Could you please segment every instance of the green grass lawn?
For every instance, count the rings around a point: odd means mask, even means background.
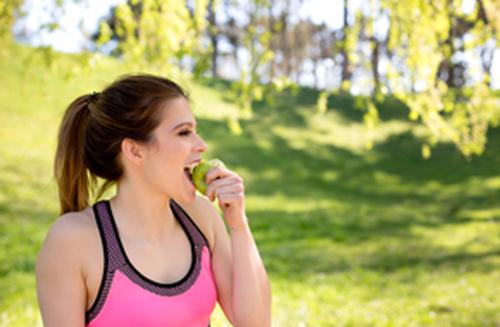
[[[190,85],[200,132],[210,146],[208,156],[217,156],[245,178],[248,215],[271,280],[273,291],[273,326],[500,326],[500,129],[490,130],[488,145],[483,156],[466,162],[452,145],[441,145],[434,150],[430,159],[422,159],[418,138],[422,133],[420,127],[407,121],[405,108],[398,103],[388,103],[381,108],[382,123],[374,132],[374,148],[367,151],[364,145],[367,133],[362,124],[362,113],[353,108],[355,99],[345,96],[332,97],[329,111],[322,117],[315,113],[315,91],[303,89],[296,95],[282,94],[275,109],[261,103],[256,105],[254,119],[242,121],[243,135],[231,135],[224,120],[237,110],[227,91],[229,84],[222,82],[209,82]],[[41,63],[42,58],[23,48],[3,52],[0,62],[0,326],[41,326],[36,300],[34,274],[35,257],[50,225],[57,218],[58,206],[54,181],[51,174],[57,128],[66,105],[78,95],[99,89],[127,69],[106,58],[82,73],[75,69],[69,57],[61,57],[61,63],[48,70]],[[212,320],[214,326],[227,325],[218,309]]]

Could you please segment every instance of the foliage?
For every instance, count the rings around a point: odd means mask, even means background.
[[[485,25],[480,15],[480,1],[476,1],[475,11],[468,15],[461,11],[462,1],[451,1],[446,0],[427,2],[417,0],[403,3],[399,1],[386,0],[381,3],[390,12],[391,24],[387,47],[403,60],[405,69],[411,74],[394,73],[390,75],[390,83],[395,86],[391,88],[409,105],[411,112],[410,117],[414,120],[419,119],[427,129],[427,137],[426,150],[441,141],[453,141],[464,156],[479,155],[484,151],[488,126],[497,124],[500,108],[499,103],[500,99],[494,97],[488,86],[489,80],[488,71],[483,72],[483,80],[471,83],[463,88],[454,87],[452,79],[458,76],[448,76],[447,84],[438,78],[441,65],[454,65],[452,57],[460,49],[455,49],[454,43],[464,42],[464,32],[458,31],[468,29],[468,48],[485,47],[487,41],[494,37],[495,31],[493,25]],[[397,86],[403,85],[406,76],[410,79],[413,92],[409,93]],[[420,90],[414,90],[416,84],[423,85]],[[426,26],[426,28],[414,28],[418,25]],[[448,75],[453,74],[454,70],[449,70]]]
[[[500,114],[500,98],[493,96],[490,90],[483,84],[461,90],[453,90],[447,91],[444,84],[440,83],[441,89],[433,88],[428,91],[407,96],[407,103],[411,109],[410,118],[414,120],[420,119],[427,129],[426,152],[430,156],[430,148],[440,141],[452,141],[459,149],[464,156],[479,155],[483,153],[486,144],[488,127],[498,127]]]
[[[474,11],[470,13],[462,12],[462,1],[443,0],[428,2],[417,0],[403,2],[390,0],[380,0],[380,10],[376,10],[375,1],[371,0],[366,3],[366,8],[372,8],[369,12],[358,11],[353,25],[344,28],[345,38],[343,47],[348,49],[348,61],[352,64],[360,66],[361,60],[355,54],[360,42],[349,35],[353,30],[358,29],[353,35],[364,35],[363,39],[372,43],[371,53],[373,70],[378,73],[378,58],[373,61],[375,46],[380,46],[378,38],[374,33],[374,25],[377,19],[381,19],[383,14],[390,18],[389,31],[384,42],[391,60],[387,69],[387,85],[382,88],[378,86],[379,81],[375,80],[374,93],[381,95],[379,91],[389,89],[411,108],[410,120],[419,121],[426,127],[426,141],[422,149],[424,157],[429,157],[433,146],[440,142],[452,141],[466,158],[482,154],[487,140],[486,136],[489,127],[497,126],[500,109],[500,99],[489,89],[491,60],[483,57],[483,67],[482,78],[478,81],[471,81],[471,77],[467,77],[468,83],[463,85],[465,77],[465,63],[458,60],[456,54],[480,49],[484,55],[495,50],[491,45],[498,37],[496,7],[487,1],[476,1]],[[367,112],[365,119],[368,130],[376,119],[376,108],[368,102],[365,108]],[[324,98],[327,94],[323,92],[318,100],[318,108],[322,112],[326,111]],[[351,89],[351,80],[344,80],[341,89]],[[420,25],[426,28],[414,28]]]
[[[97,41],[101,45],[106,44],[109,40],[116,37],[119,41],[118,46],[118,51],[127,62],[141,69],[152,66],[160,72],[167,74],[173,72],[175,65],[186,56],[194,56],[200,48],[201,31],[206,27],[206,21],[203,14],[206,10],[207,0],[195,0],[194,13],[190,13],[185,3],[173,0],[160,1],[152,0],[136,0],[119,4],[114,11],[113,29],[107,22],[101,22]]]
[[[24,1],[22,0],[5,0],[0,2],[0,41],[4,40],[11,37],[11,29],[16,17],[20,10],[21,6]]]

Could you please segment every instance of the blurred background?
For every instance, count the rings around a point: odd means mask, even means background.
[[[35,294],[34,263],[48,229],[58,216],[58,203],[52,169],[57,130],[67,104],[80,95],[100,90],[124,73],[145,72],[169,76],[190,91],[200,133],[210,146],[206,157],[217,156],[245,179],[248,215],[273,286],[273,326],[500,326],[500,2],[496,0],[328,0],[37,0],[0,0],[0,252],[0,326],[42,326]],[[211,322],[215,326],[229,326],[218,308]]]

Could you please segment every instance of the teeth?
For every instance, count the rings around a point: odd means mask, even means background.
[[[196,163],[194,163],[188,166],[185,166],[185,169],[188,169],[190,174],[192,174],[193,171],[195,166],[198,164]]]

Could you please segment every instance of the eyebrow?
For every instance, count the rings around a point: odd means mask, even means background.
[[[186,125],[188,125],[192,127],[194,126],[194,124],[190,122],[184,122],[180,123],[173,127],[172,130],[175,130],[180,127]]]

